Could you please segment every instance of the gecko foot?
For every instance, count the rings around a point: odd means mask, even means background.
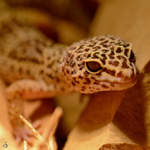
[[[17,144],[19,144],[23,141],[25,140],[26,141],[29,143],[30,143],[30,139],[33,135],[32,132],[28,127],[24,126],[22,127],[17,127],[17,128],[13,130],[13,134],[16,140]]]
[[[33,129],[30,129],[27,125],[23,125],[25,126],[18,127],[13,130],[13,134],[16,140],[17,144],[19,144],[23,141],[25,141],[29,144],[32,144],[32,138],[35,136],[32,130]],[[32,124],[32,125],[35,130],[36,130],[40,127],[40,123],[41,122],[37,121]]]

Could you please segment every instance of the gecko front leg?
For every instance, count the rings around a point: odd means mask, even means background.
[[[19,117],[20,114],[24,115],[24,106],[23,104],[25,99],[32,99],[46,97],[52,97],[55,93],[54,86],[47,86],[43,81],[27,80],[20,80],[11,84],[6,90],[6,95],[8,102],[8,111],[11,125],[12,125],[13,130],[13,134],[15,137],[17,141],[26,140],[28,140],[28,138],[30,135],[30,133],[26,126],[24,124]]]

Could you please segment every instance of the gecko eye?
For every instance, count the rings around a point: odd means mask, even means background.
[[[89,71],[92,72],[96,72],[102,69],[101,65],[99,65],[101,64],[95,61],[88,61],[90,62],[86,62],[86,66]]]
[[[129,58],[130,62],[134,62],[135,64],[136,59],[135,61],[135,56],[133,52],[134,51],[131,51],[130,56]]]

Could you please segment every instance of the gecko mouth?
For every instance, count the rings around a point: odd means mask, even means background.
[[[101,82],[101,85],[105,85],[103,89],[103,91],[110,91],[108,90],[113,91],[119,91],[127,89],[132,87],[136,84],[137,78],[136,80],[136,76],[135,76],[130,79],[123,79],[119,81],[112,81],[114,82],[106,81],[106,80]]]
[[[119,90],[123,89],[121,90],[127,89],[132,87],[136,84],[137,80],[136,77],[134,77],[130,80],[125,80],[121,82],[113,82],[112,85],[117,88],[118,86],[118,90]]]

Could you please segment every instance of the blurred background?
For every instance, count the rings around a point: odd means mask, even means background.
[[[5,0],[5,1],[16,13],[16,15],[25,20],[37,26],[46,35],[51,38],[57,42],[65,43],[69,44],[73,42],[81,39],[87,36],[91,24],[97,10],[100,4],[99,0],[43,0]]]

